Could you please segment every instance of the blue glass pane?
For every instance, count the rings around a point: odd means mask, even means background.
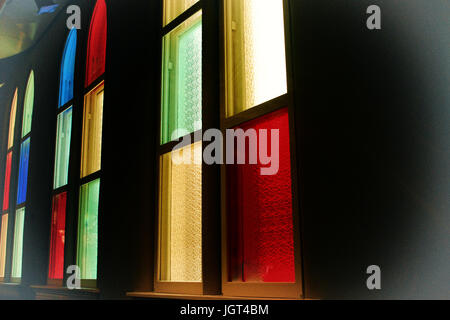
[[[60,84],[59,101],[59,106],[62,106],[68,102],[73,99],[74,79],[74,74],[77,40],[77,31],[74,27],[70,32],[67,39],[63,55],[61,66]]]
[[[28,176],[29,154],[30,152],[30,138],[29,138],[23,142],[21,148],[20,157],[19,178],[18,183],[17,204],[19,205],[25,202],[26,200]]]

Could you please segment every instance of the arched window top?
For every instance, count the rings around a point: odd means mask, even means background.
[[[85,85],[88,86],[105,72],[106,41],[107,35],[107,12],[105,0],[98,0],[94,9],[90,26],[87,51],[87,59],[86,80]]]
[[[18,93],[18,88],[16,88],[11,106],[10,117],[9,127],[8,142],[8,151],[12,146],[13,148],[14,140],[14,134],[16,118],[17,105]]]
[[[59,102],[59,108],[68,102],[73,99],[74,83],[75,59],[76,55],[77,39],[77,31],[74,27],[69,33],[67,38],[62,60],[61,67],[60,83]]]
[[[24,104],[24,108],[22,128],[22,137],[24,137],[28,134],[30,133],[32,124],[32,119],[34,103],[35,84],[34,77],[34,72],[35,71],[31,70],[28,80],[26,90]]]

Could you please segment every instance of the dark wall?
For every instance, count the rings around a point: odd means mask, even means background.
[[[449,205],[449,63],[450,51],[448,37],[450,8],[448,1],[360,1],[340,0],[292,1],[292,32],[299,155],[305,283],[306,295],[312,298],[448,298],[450,278]],[[380,5],[382,12],[382,31],[369,31],[366,27],[366,8],[373,4]],[[382,291],[369,291],[366,286],[366,268],[373,264],[382,267]]]
[[[34,70],[35,78],[35,94],[32,125],[30,158],[24,238],[23,273],[22,282],[23,286],[46,284],[47,278],[50,235],[51,205],[56,128],[56,119],[59,88],[59,72],[63,50],[68,32],[65,13],[61,12],[51,26],[34,47],[19,55],[0,61],[0,68],[6,84],[0,91],[0,97],[2,112],[5,116],[2,122],[2,137],[3,149],[6,150],[6,143],[8,132],[10,105],[10,100],[16,86],[19,86],[18,110],[16,124],[16,138],[20,139],[23,106],[26,83],[30,70]],[[16,188],[17,176],[11,176],[11,188]],[[2,159],[2,185],[4,180],[4,159]],[[12,242],[13,228],[9,228],[10,238]],[[87,16],[82,18],[87,23],[89,18]],[[83,35],[81,34],[78,41],[82,41]],[[79,5],[85,6],[82,0]],[[18,162],[18,154],[14,162]],[[23,297],[29,297],[29,292]],[[17,174],[18,170],[12,170]]]
[[[108,33],[105,84],[102,172],[99,229],[98,287],[102,298],[124,298],[127,291],[140,290],[152,291],[153,279],[153,231],[153,212],[155,208],[156,180],[155,175],[156,146],[158,127],[158,106],[152,102],[159,99],[160,89],[159,63],[161,54],[160,41],[159,1],[115,1],[109,0],[108,4]],[[5,86],[0,89],[2,120],[1,124],[2,142],[6,150],[9,121],[9,111],[15,87],[20,86],[18,110],[22,109],[24,90],[29,71],[33,69],[35,73],[35,92],[26,222],[24,242],[23,285],[45,285],[47,280],[50,231],[52,186],[60,64],[68,31],[66,24],[67,16],[63,10],[36,45],[23,54],[0,61],[1,82],[6,81]],[[94,2],[90,1],[79,1],[82,11],[82,27],[78,33],[75,77],[73,123],[68,204],[66,222],[66,236],[65,265],[75,264],[76,252],[76,241],[79,167],[81,152],[81,131],[87,35]],[[20,130],[21,115],[18,111],[16,130]],[[0,164],[3,169],[5,160],[1,157]],[[4,168],[0,178],[4,181]],[[13,176],[10,181],[14,182],[17,178]]]
[[[446,0],[410,1],[290,0],[292,48],[296,110],[297,150],[299,172],[305,289],[307,298],[449,298],[449,268],[449,142],[449,60],[448,23],[449,4]],[[156,185],[156,152],[158,129],[158,104],[160,89],[160,40],[159,1],[109,0],[108,5],[108,35],[104,114],[101,213],[99,220],[99,287],[102,298],[123,298],[126,291],[150,291],[153,285],[154,220]],[[25,87],[30,67],[35,70],[36,96],[33,121],[26,232],[24,247],[24,284],[44,284],[47,276],[51,206],[51,192],[60,61],[68,30],[65,26],[66,15],[62,13],[39,43],[24,54],[0,62],[0,82],[7,81],[0,94],[2,144],[5,151],[10,104],[15,86]],[[79,34],[76,92],[83,92],[86,37],[93,1],[79,1],[83,8],[83,27]],[[366,27],[366,8],[376,3],[382,8],[382,31],[369,31]],[[369,291],[366,287],[366,268],[374,263],[382,269],[382,291]],[[73,145],[72,161],[79,162],[80,140]],[[82,93],[76,102],[79,110],[73,121],[81,121]],[[3,182],[5,160],[0,157],[0,178]],[[80,128],[74,128],[74,135],[80,137]],[[76,220],[68,221],[76,229]]]
[[[157,183],[156,168],[156,150],[158,135],[159,105],[154,101],[159,101],[160,91],[160,72],[161,50],[159,11],[159,1],[149,1],[133,0],[131,1],[108,1],[108,12],[107,73],[105,83],[104,139],[103,144],[104,159],[102,165],[104,176],[102,183],[103,210],[101,220],[99,246],[102,250],[99,254],[99,268],[100,272],[99,287],[104,298],[112,298],[123,297],[127,291],[153,291],[154,229],[155,196]]]

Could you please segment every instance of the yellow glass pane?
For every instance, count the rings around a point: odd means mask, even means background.
[[[3,215],[1,221],[0,242],[0,278],[4,278],[5,274],[6,256],[7,239],[8,223],[8,214],[4,214],[6,215]]]
[[[163,24],[164,26],[171,22],[172,21],[181,14],[192,6],[200,0],[164,0],[163,15]]]
[[[226,66],[227,116],[232,116],[287,93],[287,84],[286,65],[284,19],[283,0],[225,0],[225,12]]]
[[[202,144],[200,142],[164,155],[160,159],[160,238],[159,246],[160,280],[174,282],[202,282],[202,276],[202,148]]]
[[[8,145],[8,149],[9,149],[13,146],[14,142],[14,134],[16,118],[17,104],[18,92],[18,88],[17,90],[16,88],[11,107],[10,118],[9,126]]]
[[[85,96],[84,106],[83,125],[82,155],[81,168],[81,177],[85,177],[98,171],[101,169],[102,134],[103,112],[104,90],[104,84],[102,83]]]

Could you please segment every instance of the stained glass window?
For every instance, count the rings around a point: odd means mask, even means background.
[[[22,278],[22,269],[23,247],[24,226],[25,218],[25,208],[21,208],[16,211],[14,234],[13,258],[12,265],[12,278]]]
[[[189,8],[199,1],[200,0],[164,0],[164,14],[163,12],[164,20],[164,25],[166,25],[172,21],[182,13]]]
[[[53,197],[52,214],[51,235],[50,250],[49,273],[48,277],[53,280],[58,279],[63,279],[64,265],[64,255],[65,233],[66,207],[67,197],[67,193],[63,193],[57,195]]]
[[[160,281],[183,282],[202,282],[202,220],[201,216],[202,210],[202,144],[201,142],[161,156],[160,161],[160,275]]]
[[[3,210],[5,211],[9,209],[9,205],[10,187],[11,174],[12,156],[12,151],[7,154],[6,163],[5,178],[4,189],[3,206]]]
[[[288,113],[286,108],[266,116],[256,119],[239,127],[245,131],[253,128],[258,134],[258,140],[263,143],[264,148],[272,152],[272,161],[276,161],[273,157],[278,145],[279,149],[278,172],[274,175],[261,175],[261,168],[266,167],[259,159],[258,164],[232,165],[227,166],[227,205],[228,227],[229,281],[246,282],[281,282],[290,283],[295,282],[293,222],[290,148]],[[279,130],[279,142],[272,143],[272,129]],[[263,128],[267,130],[267,140],[261,136]],[[249,152],[249,144],[247,143],[245,152]]]
[[[226,66],[227,116],[231,116],[273,99],[287,93],[287,84],[284,23],[283,0],[225,0],[226,30],[225,34],[226,40]]]
[[[1,218],[1,222],[0,241],[0,278],[4,278],[5,276],[6,256],[7,243],[8,225],[8,214],[4,214]]]
[[[20,159],[19,173],[17,197],[17,204],[19,205],[25,202],[27,193],[28,173],[29,164],[30,146],[30,137],[23,142],[21,146]]]
[[[73,99],[74,89],[74,77],[75,65],[77,42],[77,29],[73,28],[69,33],[65,46],[61,66],[60,84],[59,95],[59,106],[62,106],[68,102]]]
[[[78,236],[77,257],[77,264],[81,270],[81,279],[88,280],[95,280],[97,277],[97,261],[98,239],[98,214],[99,204],[100,180],[98,179],[82,186],[81,185],[79,211]]]
[[[85,96],[83,127],[82,160],[81,167],[81,177],[85,177],[100,170],[101,168],[102,133],[104,90],[103,84],[101,84]]]
[[[66,185],[68,182],[69,162],[70,158],[71,134],[72,130],[72,106],[58,115],[57,124],[56,150],[55,157],[54,180],[54,189],[57,189],[61,187]]]
[[[163,38],[163,43],[162,111],[161,118],[161,143],[164,144],[198,130],[202,129],[202,23],[201,12],[199,12],[181,24]]]
[[[107,8],[104,0],[98,0],[94,9],[91,21],[89,33],[87,55],[86,81],[85,85],[88,86],[105,72],[106,49],[107,33]]]
[[[18,92],[18,88],[17,90],[16,88],[11,107],[10,118],[9,126],[8,145],[8,149],[12,148],[14,143],[14,136],[16,117],[17,106]]]
[[[24,105],[23,121],[22,130],[22,138],[26,136],[31,131],[34,100],[34,73],[35,72],[31,71],[28,81],[26,91]]]

